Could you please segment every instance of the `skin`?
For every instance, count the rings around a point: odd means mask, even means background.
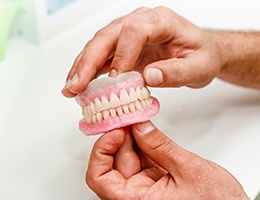
[[[110,77],[133,69],[142,72],[147,85],[154,87],[178,87],[185,86],[195,88],[207,86],[215,77],[242,86],[260,89],[260,32],[228,31],[205,30],[198,27],[168,8],[162,7],[152,9],[146,8],[140,8],[125,16],[116,20],[98,31],[95,35],[86,45],[76,59],[68,75],[66,84],[62,91],[63,95],[67,97],[74,97],[85,90],[90,81],[101,74],[110,72]],[[204,159],[180,147],[159,131],[155,126],[151,125],[141,131],[137,131],[138,124],[126,129],[118,129],[104,135],[95,143],[89,163],[86,180],[91,189],[103,199],[248,199],[243,189],[236,179],[227,171],[213,162]]]
[[[149,121],[137,124],[124,129],[117,129],[107,133],[100,137],[95,144],[92,151],[86,177],[86,181],[90,188],[102,199],[110,200],[123,199],[131,200],[138,199],[148,200],[155,199],[177,199],[196,199],[205,200],[210,199],[215,200],[219,199],[240,200],[249,199],[238,181],[227,171],[218,165],[208,160],[202,158],[180,147],[161,132]]]

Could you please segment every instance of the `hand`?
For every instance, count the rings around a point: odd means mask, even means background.
[[[134,69],[143,73],[144,78],[147,84],[154,87],[174,87],[187,86],[196,88],[204,86],[211,82],[220,69],[221,61],[217,44],[214,40],[210,31],[203,30],[194,25],[190,22],[166,7],[158,7],[153,9],[145,8],[138,9],[126,16],[118,19],[100,30],[96,33],[92,40],[87,43],[85,47],[76,59],[68,75],[66,85],[62,92],[67,97],[73,97],[82,92],[86,89],[88,83],[94,78],[99,75],[110,71],[110,76],[115,76],[120,73]]]
[[[98,139],[94,146],[92,151],[86,176],[86,181],[90,188],[102,199],[146,199],[150,200],[165,199],[210,199],[214,200],[223,199],[237,199],[235,200],[249,199],[238,181],[227,171],[213,162],[204,159],[180,147],[162,133],[149,121],[131,126],[131,131],[129,127],[124,129],[117,129],[105,134]]]

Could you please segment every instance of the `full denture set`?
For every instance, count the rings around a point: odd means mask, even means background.
[[[150,96],[150,92],[146,87],[142,76],[137,72],[126,72],[114,78],[112,77],[107,77],[99,79],[96,79],[90,82],[85,92],[77,96],[77,100],[82,108],[83,119],[79,122],[79,127],[82,132],[87,135],[93,135],[106,132],[113,129],[148,120],[159,112],[159,104],[158,100]]]

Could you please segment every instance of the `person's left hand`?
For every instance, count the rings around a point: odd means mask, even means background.
[[[239,182],[225,169],[210,161],[202,158],[182,148],[175,143],[158,130],[150,121],[138,124],[132,125],[131,130],[129,127],[122,129],[117,129],[107,133],[100,137],[95,144],[92,151],[86,176],[86,181],[90,188],[102,199],[146,199],[150,200],[165,199],[209,199],[213,200],[217,199],[233,199],[240,200],[248,198]]]

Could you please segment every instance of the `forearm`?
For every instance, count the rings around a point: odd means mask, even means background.
[[[220,53],[220,60],[221,65],[220,70],[216,77],[232,83],[243,86],[248,87],[260,89],[260,32],[250,32],[214,31],[209,31],[210,34],[212,34],[219,49]]]

